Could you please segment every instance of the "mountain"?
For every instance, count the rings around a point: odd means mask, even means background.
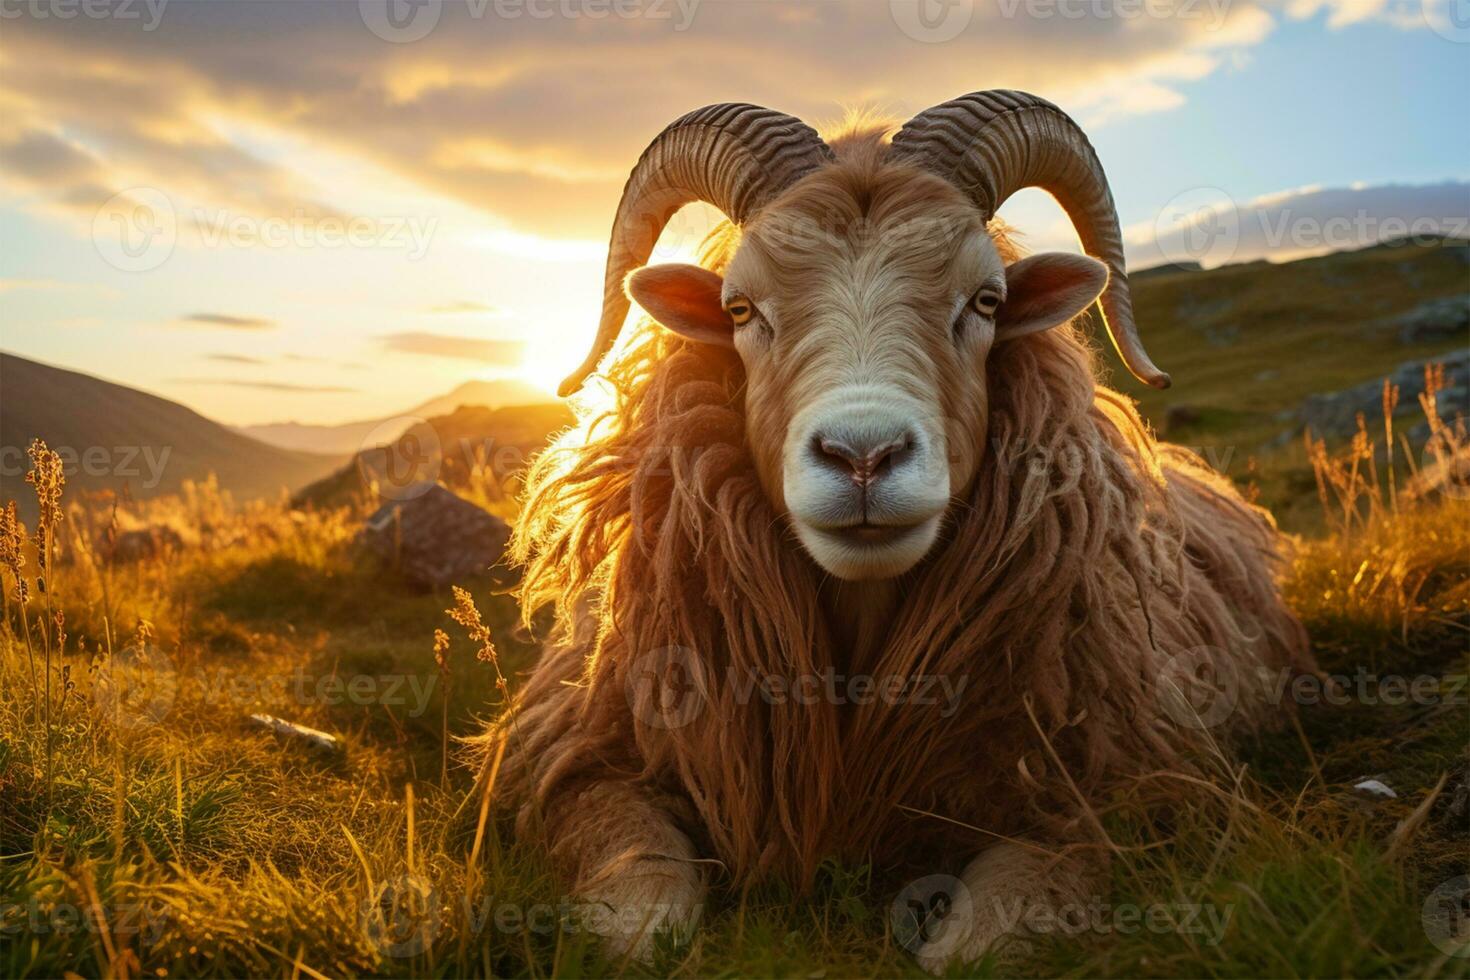
[[[179,404],[142,391],[0,352],[0,499],[16,499],[25,515],[34,515],[34,499],[23,479],[30,465],[24,453],[33,438],[41,438],[64,458],[68,491],[126,490],[139,499],[176,491],[185,479],[199,480],[215,473],[221,487],[240,499],[264,497],[300,487],[341,465],[341,457],[288,451],[259,442],[212,421]]]
[[[334,425],[320,425],[291,422],[238,427],[237,431],[266,443],[282,448],[316,453],[351,454],[371,445],[381,445],[392,440],[417,421],[448,415],[461,406],[475,406],[493,409],[507,406],[528,405],[553,401],[551,395],[522,381],[507,379],[491,381],[471,381],[463,383],[450,392],[399,413],[376,418]]]
[[[363,449],[346,465],[301,490],[293,499],[295,506],[332,507],[364,502],[374,508],[380,499],[394,499],[416,495],[419,489],[435,482],[494,507],[509,499],[518,477],[531,456],[543,449],[553,435],[574,422],[572,411],[559,402],[488,409],[482,406],[461,406],[450,413],[417,422],[403,432],[397,442]]]

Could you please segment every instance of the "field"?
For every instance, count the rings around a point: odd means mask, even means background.
[[[538,649],[508,594],[488,578],[461,582],[494,638],[489,651],[448,615],[455,595],[407,590],[394,572],[362,561],[351,547],[357,520],[350,510],[294,512],[278,504],[238,505],[208,483],[136,508],[188,526],[197,545],[126,564],[110,560],[113,516],[103,502],[51,501],[55,482],[44,452],[35,457],[42,535],[4,528],[4,625],[0,627],[0,975],[37,976],[410,975],[921,976],[889,911],[899,885],[864,867],[827,867],[814,894],[715,892],[692,943],[662,945],[652,966],[607,958],[582,930],[537,846],[517,839],[491,805],[495,781],[459,764],[454,743],[499,711]],[[1366,429],[1356,444],[1319,450],[1309,496],[1322,531],[1302,540],[1284,587],[1312,634],[1320,666],[1343,687],[1292,688],[1298,722],[1217,759],[1202,804],[1165,814],[1131,797],[1111,800],[1101,817],[1115,848],[1112,895],[1079,924],[1038,937],[1020,959],[956,966],[955,974],[1470,977],[1470,958],[1452,953],[1469,886],[1470,778],[1467,772],[1467,636],[1470,632],[1470,502],[1461,491],[1410,502],[1403,492],[1417,459],[1387,454]],[[335,734],[341,751],[323,751],[250,720],[260,712]],[[1353,786],[1370,778],[1393,788],[1392,799]]]

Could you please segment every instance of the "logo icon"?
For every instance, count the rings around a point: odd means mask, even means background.
[[[1171,264],[1199,263],[1208,266],[1223,264],[1233,258],[1239,245],[1240,231],[1240,214],[1232,198],[1219,188],[1205,187],[1190,190],[1177,195],[1164,205],[1157,217],[1155,227],[1155,240],[1162,255]]]
[[[442,446],[435,428],[423,418],[405,416],[386,420],[375,426],[362,441],[363,448],[358,455],[358,466],[365,483],[375,486],[381,499],[403,501],[419,498],[436,484],[443,461]]]
[[[905,35],[915,40],[926,43],[940,43],[952,40],[957,37],[969,26],[974,14],[974,0],[889,0],[890,13],[894,22]]]
[[[957,952],[970,933],[974,919],[974,903],[969,889],[958,877],[936,873],[910,882],[898,894],[890,907],[890,922],[895,937],[902,947],[915,955],[922,951],[925,957],[945,959]]]
[[[1422,923],[1426,934],[1432,943],[1446,955],[1463,958],[1470,957],[1470,875],[1462,875],[1442,883],[1426,898],[1422,910]]]
[[[100,664],[94,677],[94,704],[104,717],[120,728],[135,730],[150,727],[161,722],[171,710],[177,695],[178,683],[173,661],[162,651],[151,644],[139,644],[117,652]]]
[[[177,219],[175,210],[168,196],[158,189],[150,187],[135,187],[118,193],[103,204],[94,217],[92,232],[94,245],[102,259],[113,267],[125,272],[144,272],[158,268],[171,256],[177,241]]]
[[[430,948],[442,928],[441,911],[438,892],[427,879],[415,874],[405,874],[382,884],[371,898],[364,899],[359,908],[359,923],[363,934],[380,953],[391,958],[402,959],[420,955]]]
[[[359,12],[364,25],[376,36],[391,43],[409,43],[423,39],[436,27],[442,13],[443,0],[359,0]]]
[[[629,706],[638,720],[649,727],[664,730],[676,730],[689,724],[702,712],[709,697],[709,686],[704,665],[694,650],[679,646],[668,646],[653,651],[631,664],[625,679],[625,691]]]
[[[1240,693],[1235,675],[1221,675],[1216,665],[1229,661],[1225,652],[1213,647],[1203,646],[1186,650],[1167,660],[1159,674],[1158,685],[1164,708],[1169,717],[1180,726],[1197,730],[1212,729],[1228,719],[1236,707]]]

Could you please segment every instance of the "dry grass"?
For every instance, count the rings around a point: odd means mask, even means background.
[[[918,975],[887,914],[897,885],[863,868],[824,868],[817,894],[798,900],[774,887],[742,895],[718,893],[691,945],[662,949],[652,969],[606,958],[579,930],[542,856],[489,814],[496,768],[476,773],[455,764],[449,740],[475,732],[504,705],[536,646],[517,629],[514,603],[481,580],[449,595],[407,593],[397,579],[354,558],[351,521],[341,512],[298,514],[278,505],[237,506],[209,484],[156,504],[66,500],[42,446],[33,455],[42,527],[22,530],[10,510],[0,512],[0,555],[6,600],[0,635],[0,972],[7,976],[327,975]],[[1419,915],[1426,894],[1470,867],[1465,805],[1467,710],[1455,678],[1465,676],[1470,610],[1470,501],[1452,495],[1409,503],[1400,491],[1413,472],[1404,457],[1375,453],[1368,428],[1340,455],[1313,451],[1334,534],[1301,544],[1286,589],[1309,627],[1326,674],[1429,677],[1423,702],[1386,704],[1382,685],[1338,703],[1302,703],[1297,726],[1222,760],[1190,809],[1159,808],[1157,785],[1111,802],[1100,817],[1117,854],[1110,908],[1204,908],[1227,920],[1218,934],[1182,928],[1092,928],[1038,942],[1021,968],[1040,975],[1201,976],[1470,976],[1470,963],[1431,944]],[[337,734],[346,750],[325,756],[273,735],[248,720],[259,710]],[[120,533],[167,524],[178,539],[136,562],[118,559]],[[1375,801],[1350,787],[1372,775],[1396,789],[1397,799]],[[987,960],[955,971],[984,976],[1004,970]],[[1439,425],[1447,452],[1464,434]]]

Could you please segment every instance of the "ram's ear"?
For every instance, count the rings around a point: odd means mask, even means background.
[[[640,268],[627,277],[625,284],[629,296],[659,324],[682,337],[702,343],[733,348],[734,323],[721,302],[722,279],[718,274],[694,265],[682,264],[663,264]]]
[[[1053,328],[1066,322],[1091,306],[1102,292],[1108,282],[1108,269],[1102,262],[1084,255],[1068,253],[1041,253],[1016,262],[1006,268],[1006,297],[996,313],[996,342],[1003,341]]]

